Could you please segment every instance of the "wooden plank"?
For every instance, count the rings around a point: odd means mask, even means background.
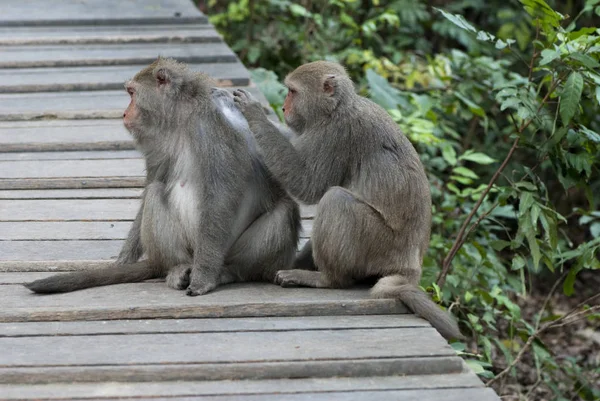
[[[145,177],[145,164],[143,159],[139,158],[133,159],[64,160],[0,161],[0,179],[42,178],[79,177],[109,177],[113,176],[138,177]]]
[[[140,205],[140,201],[136,199],[77,199],[69,200],[65,199],[53,200],[47,200],[32,199],[28,200],[0,200],[0,221],[43,221],[106,220],[133,220]]]
[[[231,380],[291,379],[314,378],[343,377],[395,376],[446,374],[462,372],[464,364],[459,357],[419,357],[313,361],[308,360],[275,362],[248,362],[240,364],[173,364],[151,365],[105,366],[44,367],[38,368],[23,367],[7,368],[0,367],[0,383],[9,384],[28,384],[66,382],[141,382]]]
[[[20,46],[0,46],[1,57],[0,62],[0,68],[30,68],[53,67],[96,66],[125,65],[147,65],[156,60],[158,55],[175,58],[186,63],[237,63],[236,54],[223,43],[205,43],[201,45],[190,43],[176,43],[172,44],[156,43],[136,43],[134,44],[124,44],[106,45],[100,44],[78,45],[42,45]]]
[[[96,44],[182,42],[198,43],[217,42],[223,41],[221,37],[210,24],[163,24],[161,25],[150,25],[76,26],[48,27],[44,26],[12,27],[0,27],[0,45],[29,45],[52,44]]]
[[[35,199],[26,199],[24,200],[0,200],[0,221],[74,221],[81,220],[88,221],[99,220],[110,221],[133,220],[141,202],[136,199],[53,199],[49,200]],[[301,216],[308,219],[314,216],[314,207],[300,206]]]
[[[8,27],[33,25],[37,26],[46,25],[107,25],[130,24],[189,23],[207,23],[206,17],[188,0],[130,0],[126,1],[114,0],[91,1],[69,0],[24,0],[3,5],[3,11],[0,15],[0,26]]]
[[[89,322],[40,322],[0,323],[0,337],[45,336],[61,336],[109,334],[141,334],[174,333],[245,332],[310,330],[324,330],[373,329],[411,327],[430,327],[428,322],[411,314],[400,315],[344,316],[311,316],[289,317],[242,318],[196,319],[171,319],[95,321]]]
[[[75,160],[98,159],[124,159],[141,158],[142,156],[140,152],[136,150],[124,150],[98,151],[95,150],[91,151],[53,151],[41,152],[37,151],[27,152],[18,152],[0,153],[0,161],[27,160]],[[39,145],[36,149],[39,149]]]
[[[0,179],[0,190],[18,190],[41,189],[75,189],[98,188],[143,188],[145,185],[145,178],[137,177],[104,177],[100,178],[89,178],[85,179],[77,178],[56,178],[34,179]]]
[[[216,363],[293,361],[339,359],[396,358],[422,356],[452,356],[456,354],[433,328],[379,328],[375,333],[370,329],[328,330],[269,332],[174,333],[114,335],[40,337],[0,337],[0,348],[4,350],[0,355],[0,366],[44,366],[150,364],[173,363]]]
[[[94,91],[72,92],[48,92],[17,94],[0,94],[0,121],[41,120],[55,119],[70,120],[95,119],[120,119],[129,102],[129,98],[124,90],[119,91]],[[265,104],[269,104],[259,90],[255,87],[244,87],[250,92]],[[234,88],[226,88],[232,90]]]
[[[120,198],[139,199],[143,191],[142,189],[136,188],[102,188],[98,189],[77,189],[55,190],[10,190],[0,191],[0,199],[107,199]]]
[[[481,381],[473,374],[463,373],[449,375],[403,376],[357,377],[350,380],[346,378],[315,378],[248,381],[225,381],[145,383],[141,385],[137,383],[88,383],[66,384],[32,385],[27,386],[19,385],[0,385],[0,391],[4,399],[12,400],[17,399],[87,398],[92,394],[100,394],[104,397],[158,397],[197,396],[255,394],[289,394],[349,391],[424,389],[440,388],[444,389],[451,388],[482,387]]]
[[[31,240],[125,240],[132,224],[129,222],[110,221],[80,222],[4,222],[0,221],[0,241]],[[308,238],[312,231],[312,220],[303,220],[301,237]]]
[[[39,68],[8,69],[0,70],[0,93],[15,93],[61,91],[112,90],[122,90],[125,81],[133,77],[142,67],[138,65],[130,66],[75,67],[45,68],[41,74]],[[250,84],[250,74],[241,63],[207,63],[205,64],[190,64],[191,69],[204,72],[216,79],[219,86],[246,86]]]
[[[224,399],[231,401],[346,401],[362,401],[367,400],[390,401],[437,401],[441,400],[448,401],[500,401],[500,398],[496,395],[492,389],[435,389],[433,390],[407,390],[359,391],[337,392],[309,393],[300,394],[250,395],[228,396]],[[192,397],[184,397],[168,398],[158,397],[151,400],[162,401],[187,401],[198,400],[198,398]],[[211,401],[223,400],[222,395],[202,397],[202,400]],[[101,398],[90,398],[90,401],[98,400]]]
[[[64,294],[56,294],[49,296],[42,296],[34,294],[24,287],[13,285],[5,285],[0,292],[0,322],[64,321],[85,320],[99,320],[192,318],[259,317],[383,314],[406,313],[406,308],[398,301],[390,299],[371,299],[366,288],[342,290],[324,289],[284,288],[268,283],[246,283],[225,285],[215,291],[199,297],[187,297],[183,291],[169,290],[164,282],[145,282],[147,283],[124,284],[100,287]]]
[[[134,141],[123,125],[122,118],[112,120],[65,120],[0,122],[0,144],[4,150],[4,145],[13,144],[28,144],[32,143],[39,144],[82,143],[107,142],[115,142]],[[120,97],[126,103],[127,97],[124,93]],[[4,101],[8,101],[11,96],[5,95]]]
[[[7,262],[0,265],[9,269],[11,264],[15,266],[29,265],[31,261],[38,261],[37,265],[49,266],[50,271],[56,270],[55,260],[80,261],[75,265],[84,265],[88,263],[84,260],[109,260],[116,259],[123,245],[123,240],[72,240],[68,241],[0,241],[0,262],[5,261]]]
[[[73,239],[94,240],[105,240],[126,239],[129,230],[131,226],[131,222],[116,222],[17,222],[13,223],[9,222],[0,222],[0,241],[9,240],[69,240]]]

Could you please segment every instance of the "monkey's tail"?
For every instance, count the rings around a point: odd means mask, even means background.
[[[430,322],[433,327],[446,339],[465,339],[461,333],[456,322],[449,313],[443,311],[430,299],[428,295],[416,286],[407,282],[402,276],[396,275],[382,277],[371,290],[372,296],[376,298],[393,298],[398,299],[404,303],[412,312]]]
[[[156,278],[160,276],[159,270],[152,268],[146,260],[134,263],[122,265],[115,265],[108,267],[99,269],[80,271],[57,275],[23,284],[27,288],[36,293],[61,293],[74,291],[87,288],[113,284],[139,282],[147,279]]]

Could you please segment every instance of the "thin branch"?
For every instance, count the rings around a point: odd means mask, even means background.
[[[445,283],[445,279],[449,271],[453,258],[464,243],[466,237],[464,236],[467,226],[470,222],[491,189],[493,185],[510,160],[519,143],[520,137],[517,137],[499,169],[495,172],[488,185],[461,226],[460,230],[454,243],[443,263],[443,267],[437,281],[437,284],[441,289]]]

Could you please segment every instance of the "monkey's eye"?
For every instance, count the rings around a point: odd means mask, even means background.
[[[291,88],[288,89],[291,94],[295,94],[296,92],[296,90]]]
[[[131,87],[127,87],[127,93],[131,96],[133,96],[135,92],[133,88]]]

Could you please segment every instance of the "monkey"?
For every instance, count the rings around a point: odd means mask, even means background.
[[[229,91],[212,87],[213,81],[205,74],[191,71],[186,65],[169,58],[159,58],[153,63],[139,72],[124,85],[132,100],[123,115],[124,124],[144,157],[146,169],[146,185],[141,198],[141,205],[115,263],[103,269],[74,272],[25,283],[26,287],[37,293],[66,292],[103,285],[141,281],[153,278],[165,278],[169,287],[185,291],[189,296],[202,295],[223,284],[246,281],[274,281],[278,270],[291,268],[297,248],[301,226],[298,205],[268,171],[257,149],[256,141],[245,119],[234,103],[233,96]]]
[[[358,282],[374,278],[378,280],[370,291],[374,298],[398,298],[411,310],[427,320],[447,339],[462,339],[457,323],[437,306],[418,286],[421,276],[423,258],[429,246],[432,204],[428,179],[416,150],[385,110],[370,100],[357,94],[352,81],[341,64],[331,62],[317,61],[300,66],[286,77],[284,82],[288,89],[283,108],[285,122],[296,136],[290,140],[284,137],[266,117],[258,102],[246,91],[239,89],[234,91],[236,105],[245,117],[256,139],[267,168],[295,199],[308,204],[317,204],[311,239],[300,252],[293,269],[278,271],[275,281],[283,287],[302,286],[321,288],[347,288]]]

